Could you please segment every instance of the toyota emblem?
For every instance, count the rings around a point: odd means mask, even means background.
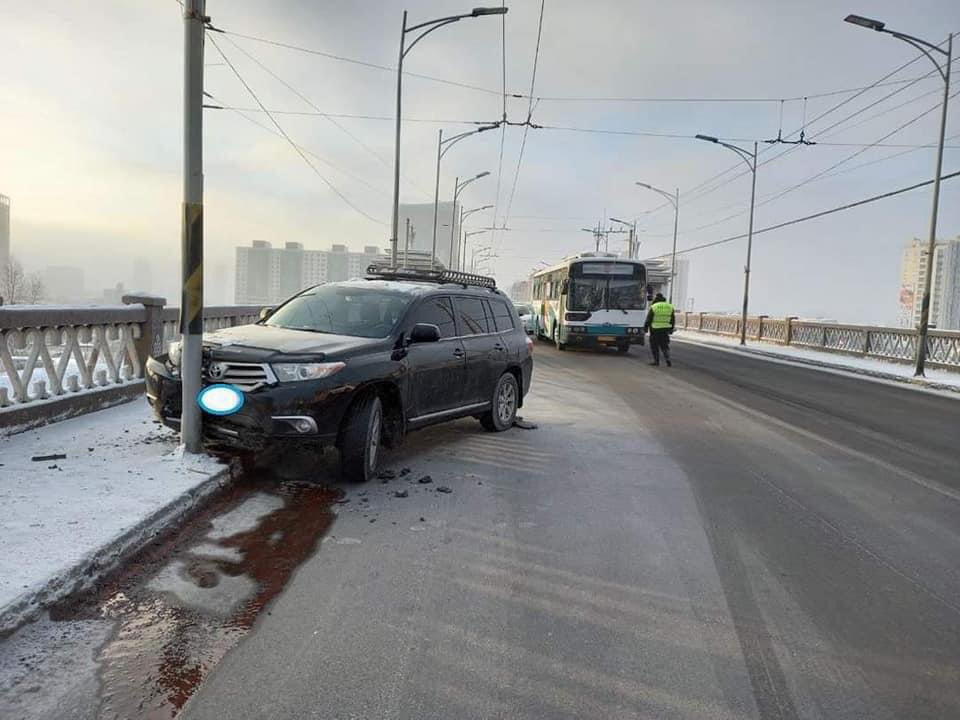
[[[225,373],[226,369],[225,365],[223,363],[215,362],[210,364],[208,370],[208,374],[211,379],[218,379],[222,378]]]

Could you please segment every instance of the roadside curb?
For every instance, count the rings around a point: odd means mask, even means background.
[[[694,334],[685,334],[674,337],[675,341],[708,346],[734,353],[760,356],[784,362],[805,365],[856,374],[942,392],[949,392],[960,396],[960,387],[941,383],[872,370],[812,359],[785,355],[752,347],[733,347],[723,343],[711,342],[707,339]]]
[[[151,513],[135,525],[89,553],[79,562],[49,579],[44,584],[27,589],[24,593],[0,609],[0,635],[8,634],[35,618],[50,606],[74,593],[88,589],[161,535],[177,525],[186,515],[212,495],[233,481],[232,467],[224,466],[209,474],[201,482]],[[190,467],[191,472],[204,472]]]

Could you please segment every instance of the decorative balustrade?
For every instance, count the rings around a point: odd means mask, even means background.
[[[801,321],[796,318],[774,319],[764,316],[750,316],[747,320],[747,337],[751,339],[824,351],[908,363],[915,361],[918,333],[912,329]],[[931,330],[928,335],[927,348],[927,364],[932,367],[960,371],[960,332],[954,331]],[[690,312],[677,314],[677,327],[694,331],[733,336],[740,336],[740,315],[728,315]]]
[[[168,341],[177,338],[177,308],[164,308],[164,299],[147,296],[124,296],[125,305],[78,307],[56,306],[0,306],[0,427],[4,427],[11,412],[25,405],[60,399],[68,403],[70,398],[133,383],[142,378],[147,355],[163,353]],[[211,330],[253,322],[257,319],[261,307],[245,306],[205,307],[204,314],[204,330]]]

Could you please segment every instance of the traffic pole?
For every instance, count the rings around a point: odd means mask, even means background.
[[[936,238],[942,166],[948,103],[950,91],[950,76],[951,72],[953,33],[948,38],[947,58],[943,68],[944,94],[942,103],[937,155],[934,178],[932,207],[926,264],[926,272],[917,343],[915,365],[915,377],[925,377],[925,370],[932,291],[932,278],[935,268]]]
[[[202,121],[204,53],[205,0],[184,0],[184,172],[181,251],[182,285],[179,326],[182,337],[181,370],[182,402],[181,421],[181,441],[186,451],[192,453],[201,453],[202,413],[195,399],[201,388],[202,357],[203,265],[203,200]]]

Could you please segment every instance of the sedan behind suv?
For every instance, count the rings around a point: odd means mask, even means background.
[[[203,412],[204,441],[210,448],[254,452],[281,443],[320,448],[333,446],[339,449],[343,475],[362,482],[377,474],[381,443],[393,447],[409,430],[472,415],[489,431],[502,431],[512,426],[532,378],[532,346],[512,305],[490,278],[451,272],[412,272],[371,268],[367,279],[320,285],[304,290],[253,324],[220,330],[203,337],[203,385],[225,385],[239,400],[228,413]],[[148,360],[146,376],[147,398],[160,420],[170,427],[179,428],[181,411],[179,344],[173,344],[167,354]]]

